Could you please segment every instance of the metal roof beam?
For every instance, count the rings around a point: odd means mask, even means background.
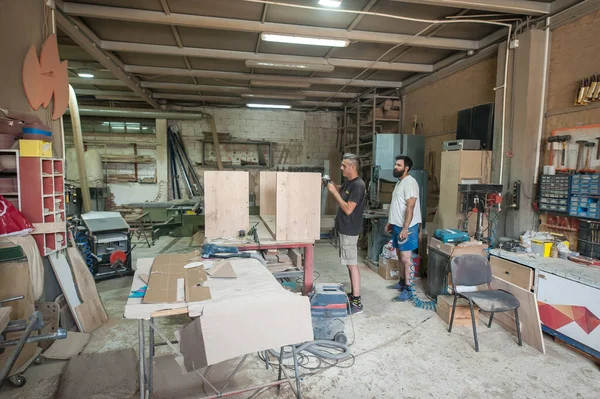
[[[169,25],[259,33],[265,32],[307,36],[313,36],[354,41],[391,44],[395,44],[410,40],[410,45],[424,47],[458,50],[477,50],[477,41],[460,39],[431,37],[415,37],[405,34],[396,34],[328,28],[245,20],[173,13],[167,15],[162,12],[103,6],[68,2],[63,2],[63,9],[67,14],[77,16]]]
[[[151,54],[185,56],[204,58],[235,60],[243,61],[250,60],[264,62],[278,62],[326,65],[332,65],[336,67],[363,68],[397,71],[424,72],[433,72],[433,66],[428,64],[404,63],[376,62],[363,60],[332,58],[326,59],[320,57],[298,56],[259,53],[210,49],[187,47],[180,48],[173,46],[110,41],[102,41],[101,46],[103,50]]]
[[[476,10],[491,11],[515,14],[532,15],[547,15],[551,10],[551,4],[536,1],[520,0],[392,0],[396,2],[413,3],[428,5],[458,8],[466,8]]]
[[[142,87],[165,90],[177,90],[202,91],[235,94],[251,94],[265,92],[281,93],[283,96],[287,93],[304,95],[308,97],[318,97],[353,98],[357,97],[355,93],[325,91],[303,90],[283,90],[277,91],[277,88],[255,90],[246,86],[228,86],[206,85],[198,85],[179,83],[172,83],[160,82],[146,81],[142,83]],[[257,80],[259,80],[257,74]]]
[[[74,41],[91,55],[114,75],[133,91],[139,95],[142,99],[155,108],[159,108],[158,103],[150,97],[151,92],[141,88],[139,80],[125,72],[119,65],[119,63],[103,51],[97,47],[95,43],[88,37],[76,26],[58,9],[55,13],[55,19],[61,29],[71,37]]]
[[[178,68],[156,67],[148,66],[126,65],[125,70],[130,73],[156,75],[171,76],[184,76],[214,79],[244,80],[242,81],[257,80],[283,82],[291,82],[341,86],[346,85],[360,87],[374,87],[397,88],[402,87],[402,83],[398,81],[357,80],[338,78],[322,78],[314,77],[310,78],[306,77],[261,74],[255,75],[248,73],[231,72],[200,70],[190,70]]]

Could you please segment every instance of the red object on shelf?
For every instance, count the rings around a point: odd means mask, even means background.
[[[7,236],[24,235],[29,233],[34,230],[34,227],[13,204],[0,195],[0,236]]]

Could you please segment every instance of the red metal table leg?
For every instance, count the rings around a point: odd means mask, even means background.
[[[306,245],[305,248],[304,276],[303,294],[306,295],[312,291],[313,287],[313,280],[314,258],[314,245]]]

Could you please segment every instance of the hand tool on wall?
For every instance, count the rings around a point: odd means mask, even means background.
[[[598,84],[597,80],[598,80],[596,75],[594,75],[590,78],[591,82],[590,85],[586,93],[585,98],[588,103],[593,100],[593,94],[594,94]]]
[[[587,141],[585,140],[578,140],[575,142],[579,145],[577,156],[576,170],[580,170],[583,169],[583,162],[582,162],[584,158],[584,146]]]
[[[587,150],[585,164],[585,170],[590,170],[590,162],[592,155],[592,149],[595,145],[595,143],[593,142],[587,142],[584,144]]]
[[[592,100],[595,101],[599,100],[600,98],[600,75],[598,75],[596,76],[597,84],[595,90],[593,94]]]
[[[562,155],[561,160],[562,158],[561,166],[564,168],[568,167],[567,166],[567,155],[568,153],[567,148],[567,144],[571,139],[571,135],[562,135],[564,136],[560,136],[560,141],[562,145]]]
[[[576,96],[575,105],[582,105],[583,99],[587,90],[585,84],[585,79],[583,80],[581,80],[578,92]]]
[[[597,137],[596,140],[598,141],[597,145],[597,149],[596,158],[597,160],[600,159],[600,137]]]

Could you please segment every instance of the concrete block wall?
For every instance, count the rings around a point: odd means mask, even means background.
[[[271,141],[276,143],[273,148],[273,166],[277,167],[298,166],[322,166],[324,160],[328,159],[329,152],[334,149],[337,131],[337,113],[319,112],[309,113],[294,111],[275,111],[219,108],[207,108],[206,112],[214,115],[216,127],[218,132],[230,133],[233,139],[237,141],[248,140]],[[204,139],[204,132],[210,132],[210,123],[204,119],[195,121],[169,121],[169,124],[178,122],[183,140],[192,162],[197,163],[202,163],[202,144],[199,140]],[[223,145],[221,149],[221,157],[224,162],[231,162],[235,165],[239,165],[241,161],[257,162],[257,147],[253,145]],[[216,158],[212,143],[205,144],[207,160],[214,162]]]
[[[258,140],[273,141],[273,168],[301,167],[323,167],[324,163],[329,157],[329,153],[335,149],[339,113],[329,112],[306,112],[279,110],[260,110],[217,108],[207,108],[205,112],[213,114],[218,132],[231,134],[233,140]],[[211,132],[208,120],[169,121],[169,125],[175,123],[179,125],[182,138],[192,162],[200,164],[202,160],[202,144],[199,140],[204,139],[204,132]],[[234,165],[239,165],[243,161],[258,162],[257,145],[221,145],[221,157],[224,162],[230,162]],[[259,188],[259,171],[254,169],[250,173],[251,179],[249,193],[258,197]],[[205,143],[207,160],[214,162],[216,158],[213,145]],[[197,165],[196,170],[202,182],[203,170],[214,169],[214,166]]]
[[[329,152],[335,150],[339,114],[332,112],[317,112],[279,111],[221,108],[207,108],[206,112],[214,115],[217,131],[230,133],[234,140],[262,140],[275,142],[273,149],[273,167],[323,167],[324,163],[329,157]],[[133,155],[133,142],[139,143],[138,154],[156,157],[156,136],[107,134],[99,135],[88,135],[84,134],[84,140],[90,148],[94,148],[111,155]],[[109,187],[114,196],[115,205],[139,202],[153,201],[168,189],[165,184],[110,183]],[[183,141],[191,161],[196,164],[202,163],[202,149],[204,133],[211,131],[207,120],[192,120],[180,121],[170,120],[168,124],[178,124]],[[237,144],[221,146],[221,158],[238,165],[243,161],[258,162],[257,146]],[[133,164],[109,163],[107,167],[109,174],[133,175]],[[139,178],[156,176],[156,164],[140,164],[137,165]],[[250,194],[258,196],[259,170],[251,170]],[[212,144],[207,144],[207,158],[212,161],[216,159]],[[215,168],[197,165],[196,170],[202,182],[203,170]],[[67,136],[67,148],[72,148],[72,136]],[[95,142],[108,142],[112,145],[92,144]]]

